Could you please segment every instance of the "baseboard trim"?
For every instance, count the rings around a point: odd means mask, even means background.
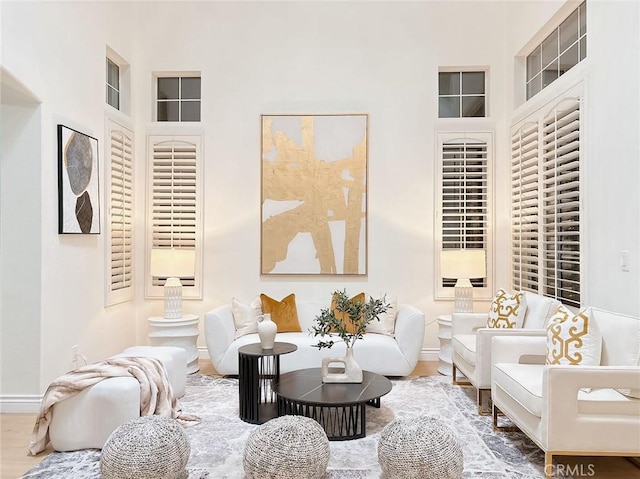
[[[39,413],[42,399],[43,396],[37,395],[2,395],[0,398],[0,413],[16,413],[35,414]]]

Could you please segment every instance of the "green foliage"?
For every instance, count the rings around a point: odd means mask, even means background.
[[[346,290],[333,292],[336,299],[335,307],[336,311],[344,313],[352,327],[347,330],[347,324],[341,318],[337,318],[331,308],[322,309],[319,315],[315,318],[316,324],[310,329],[314,337],[318,336],[322,337],[313,347],[320,349],[332,347],[335,341],[332,339],[336,336],[340,337],[345,343],[347,347],[352,347],[357,340],[362,338],[367,325],[374,320],[379,321],[379,315],[386,312],[391,305],[386,302],[386,295],[379,299],[369,298],[368,302],[353,301],[348,297]]]

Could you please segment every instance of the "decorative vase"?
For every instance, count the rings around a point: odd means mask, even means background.
[[[277,327],[276,323],[271,320],[271,314],[263,314],[258,317],[258,323],[257,327],[261,345],[263,349],[273,349],[274,344],[274,340],[277,332]]]
[[[322,361],[321,375],[323,383],[362,383],[363,379],[363,374],[362,369],[355,360],[353,356],[353,348],[349,346],[346,349],[346,355],[343,357],[331,357],[323,358]],[[343,364],[343,370],[335,371],[330,370],[329,366],[336,364]]]

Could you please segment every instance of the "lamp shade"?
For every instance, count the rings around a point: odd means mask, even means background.
[[[445,250],[441,251],[440,264],[440,270],[442,278],[452,278],[456,279],[463,278],[469,279],[472,278],[484,278],[486,275],[486,268],[485,251],[478,249],[461,249],[457,250]]]
[[[182,277],[193,276],[195,271],[195,249],[159,248],[155,248],[151,250],[150,263],[150,275],[158,277]]]

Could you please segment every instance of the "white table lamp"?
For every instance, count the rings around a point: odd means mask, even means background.
[[[454,289],[455,301],[454,312],[472,312],[473,306],[473,287],[470,281],[471,278],[482,278],[486,277],[486,263],[484,250],[461,249],[457,250],[442,250],[440,258],[441,277],[446,278],[452,278],[457,279]]]
[[[162,248],[155,248],[151,250],[150,264],[150,275],[157,277],[167,277],[164,287],[164,318],[169,319],[176,319],[182,317],[182,286],[179,277],[193,276],[195,268],[195,249]]]

